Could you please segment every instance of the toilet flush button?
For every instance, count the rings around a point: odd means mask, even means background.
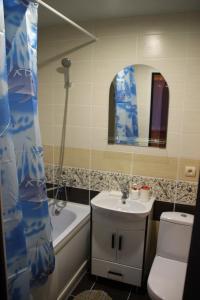
[[[185,169],[185,176],[188,177],[195,177],[196,175],[196,167],[194,166],[186,166]]]

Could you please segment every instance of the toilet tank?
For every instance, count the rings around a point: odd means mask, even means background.
[[[161,216],[158,236],[157,249],[157,255],[167,258],[184,262],[187,262],[189,253],[191,237],[192,232],[193,220],[193,216],[189,214],[177,212],[164,212]]]

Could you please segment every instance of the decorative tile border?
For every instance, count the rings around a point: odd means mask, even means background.
[[[90,189],[90,171],[87,169],[65,167],[62,172],[60,184],[63,185],[80,188],[85,189]],[[58,170],[58,166],[48,165],[45,168],[47,182],[52,183],[58,183],[57,176]]]
[[[161,178],[148,177],[140,176],[133,176],[121,173],[93,170],[78,168],[64,167],[62,175],[60,184],[78,188],[97,191],[108,190],[120,190],[120,186],[130,184],[148,185],[152,187],[153,194],[155,195],[158,200],[166,202],[178,203],[191,205],[195,205],[196,201],[197,189],[197,185],[196,183],[181,181],[169,180]],[[46,174],[47,182],[58,183],[57,180],[56,175],[58,171],[58,166],[48,165],[46,167]]]
[[[177,184],[177,196],[176,203],[179,203],[191,205],[196,205],[196,201],[197,193],[198,184],[197,183],[193,183],[181,181],[178,181]]]

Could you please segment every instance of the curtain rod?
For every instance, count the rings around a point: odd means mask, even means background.
[[[97,37],[92,34],[82,27],[80,26],[76,23],[52,7],[41,0],[37,0],[38,3],[49,10],[50,11],[56,15],[70,24],[74,27],[78,29],[80,31],[88,36],[94,41],[98,40],[97,39]]]

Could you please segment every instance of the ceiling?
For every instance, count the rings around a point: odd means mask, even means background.
[[[200,0],[42,0],[68,17],[75,21],[80,21],[120,17],[125,17],[137,15],[143,15],[158,14],[171,13],[195,11],[200,11]],[[58,24],[63,21],[58,17],[44,8],[40,4],[39,13],[39,26],[47,26],[51,25]]]

